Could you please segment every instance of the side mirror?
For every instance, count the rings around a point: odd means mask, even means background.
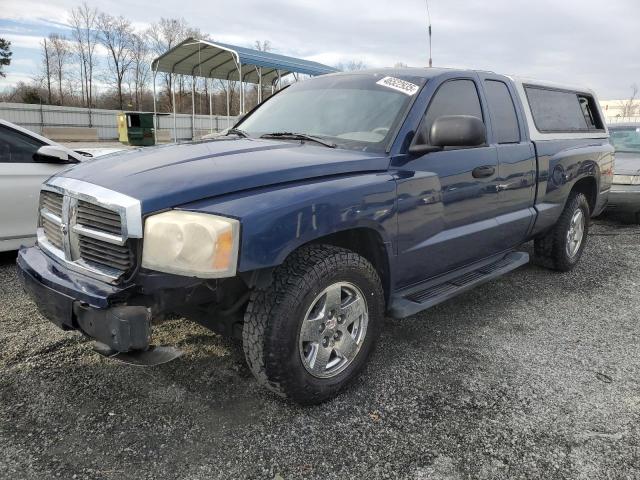
[[[484,123],[478,118],[474,116],[464,115],[439,116],[433,123],[429,132],[423,131],[417,133],[415,143],[409,148],[409,152],[413,154],[424,154],[432,151],[436,151],[446,147],[472,147],[482,145],[486,143],[486,131]]]
[[[71,158],[70,157],[67,150],[61,146],[53,145],[45,145],[40,147],[34,155],[34,161],[44,163],[75,163],[75,159]]]

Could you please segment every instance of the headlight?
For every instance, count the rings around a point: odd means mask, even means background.
[[[207,214],[182,211],[169,211],[148,217],[145,222],[142,261],[142,266],[149,269],[181,275],[203,278],[211,278],[230,277],[235,275],[239,245],[239,222],[233,219]]]
[[[636,175],[614,175],[612,184],[627,185],[640,185],[640,176]]]

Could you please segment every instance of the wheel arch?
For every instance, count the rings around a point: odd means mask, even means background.
[[[371,263],[379,276],[385,296],[385,303],[388,303],[393,287],[392,267],[391,263],[393,258],[391,244],[385,241],[379,230],[368,227],[355,227],[335,232],[315,238],[286,251],[286,255],[281,258],[277,265],[249,272],[241,272],[240,274],[249,288],[256,286],[263,288],[271,282],[273,271],[288,258],[300,249],[310,245],[331,245],[341,247],[351,251],[361,256]]]
[[[576,192],[584,194],[587,199],[589,206],[590,210],[590,214],[593,214],[597,204],[598,192],[598,183],[596,179],[595,175],[588,175],[580,178],[575,182],[571,189],[570,194]]]
[[[390,262],[392,257],[390,253],[390,244],[386,243],[378,231],[372,228],[360,227],[340,231],[318,238],[309,243],[314,244],[327,244],[341,247],[353,251],[364,258],[372,264],[379,276],[382,284],[385,295],[385,302],[388,302],[392,289],[391,266]]]

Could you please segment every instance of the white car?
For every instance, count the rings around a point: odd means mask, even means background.
[[[75,152],[46,138],[12,123],[0,119],[0,251],[16,250],[23,245],[30,245],[34,243],[37,225],[37,216],[40,188],[41,184],[52,175],[92,155]]]

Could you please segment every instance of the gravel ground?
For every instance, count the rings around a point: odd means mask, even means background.
[[[44,320],[18,287],[13,255],[0,256],[0,477],[16,479],[71,478],[169,478],[192,479],[278,478],[545,479],[640,479],[640,300],[640,229],[599,221],[594,227],[581,265],[570,274],[558,274],[530,265],[408,320],[389,320],[368,369],[355,385],[335,400],[318,407],[303,408],[281,401],[256,386],[236,345],[192,323],[175,319],[156,328],[156,340],[181,347],[186,355],[172,363],[152,368],[131,367],[95,355],[89,342],[74,333],[63,332]]]

